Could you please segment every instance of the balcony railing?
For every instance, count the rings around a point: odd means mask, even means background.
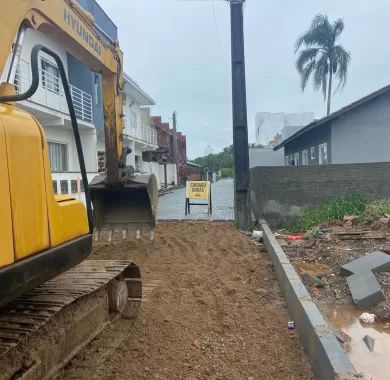
[[[142,132],[143,140],[148,142],[152,144],[153,145],[157,145],[157,135],[156,128],[154,127],[152,127],[146,124],[143,124],[142,127]]]
[[[69,112],[62,84],[59,76],[54,73],[40,67],[40,83],[36,92],[29,100],[41,105],[48,107],[66,114],[69,114]],[[76,115],[78,119],[91,123],[93,122],[92,100],[92,96],[86,92],[70,84],[70,90]],[[14,83],[15,83],[17,93],[23,93],[30,87],[31,81],[31,75],[30,62],[21,59],[16,70]]]
[[[126,136],[140,140],[150,144],[153,145],[157,146],[157,133],[156,128],[146,124],[142,124],[139,122],[134,125],[129,125],[129,123],[126,123],[126,127],[125,132]]]

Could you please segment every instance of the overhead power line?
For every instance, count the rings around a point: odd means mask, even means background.
[[[219,46],[221,57],[222,64],[224,64],[224,57],[222,45],[222,41],[220,32],[218,24],[218,20],[217,20],[215,7],[214,0],[212,0],[212,6],[214,18],[217,34]]]

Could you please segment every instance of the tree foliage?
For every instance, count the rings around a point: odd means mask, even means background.
[[[332,91],[332,83],[333,75],[338,80],[338,84],[334,93],[338,90],[343,88],[346,83],[348,71],[348,67],[351,59],[350,53],[337,43],[344,29],[344,21],[340,18],[331,24],[326,15],[318,14],[313,19],[310,28],[298,38],[295,45],[295,52],[297,55],[296,66],[301,78],[301,87],[303,92],[310,78],[312,78],[314,87],[317,91],[321,89],[325,101],[328,97],[327,106],[327,114],[330,114],[330,107]]]
[[[233,169],[233,145],[224,148],[223,151],[215,154],[210,154],[206,156],[196,158],[192,161],[199,165],[203,168],[207,168],[214,171],[224,168],[229,168]]]
[[[234,172],[232,168],[222,168],[221,171],[221,177],[224,178],[232,178],[234,173]]]

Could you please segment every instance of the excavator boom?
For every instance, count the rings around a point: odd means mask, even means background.
[[[106,170],[103,178],[99,175],[89,187],[94,210],[96,237],[103,229],[126,231],[128,226],[135,226],[136,231],[146,225],[154,228],[156,221],[156,213],[158,188],[155,176],[151,174],[149,179],[139,175],[134,175],[134,170],[126,165],[126,156],[132,153],[130,149],[123,146],[124,115],[123,110],[123,55],[118,43],[101,34],[95,24],[93,16],[78,5],[75,0],[5,0],[4,11],[0,19],[0,24],[5,34],[1,39],[5,42],[0,47],[0,72],[7,70],[10,74],[16,65],[18,47],[14,45],[14,54],[10,54],[15,36],[20,34],[21,28],[32,28],[54,36],[61,41],[68,51],[92,70],[101,73],[103,88],[104,128],[105,142],[105,162]],[[12,80],[12,75],[6,76]]]

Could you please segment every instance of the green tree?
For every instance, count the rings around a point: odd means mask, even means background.
[[[331,24],[326,15],[318,14],[313,19],[310,28],[298,38],[295,45],[295,53],[297,54],[296,67],[301,77],[301,87],[303,92],[310,77],[313,77],[314,88],[318,90],[321,88],[325,101],[327,97],[327,116],[330,112],[332,90],[332,81],[334,75],[338,80],[338,85],[334,93],[345,85],[347,78],[348,68],[351,58],[350,53],[337,43],[340,36],[344,29],[344,21],[340,18]]]
[[[210,170],[218,170],[222,168],[233,168],[233,145],[224,148],[223,151],[215,154],[210,154],[206,156],[196,158],[192,161],[204,168],[208,168]]]
[[[232,168],[222,168],[221,171],[221,177],[224,178],[231,178],[233,177],[233,173],[234,173]]]

